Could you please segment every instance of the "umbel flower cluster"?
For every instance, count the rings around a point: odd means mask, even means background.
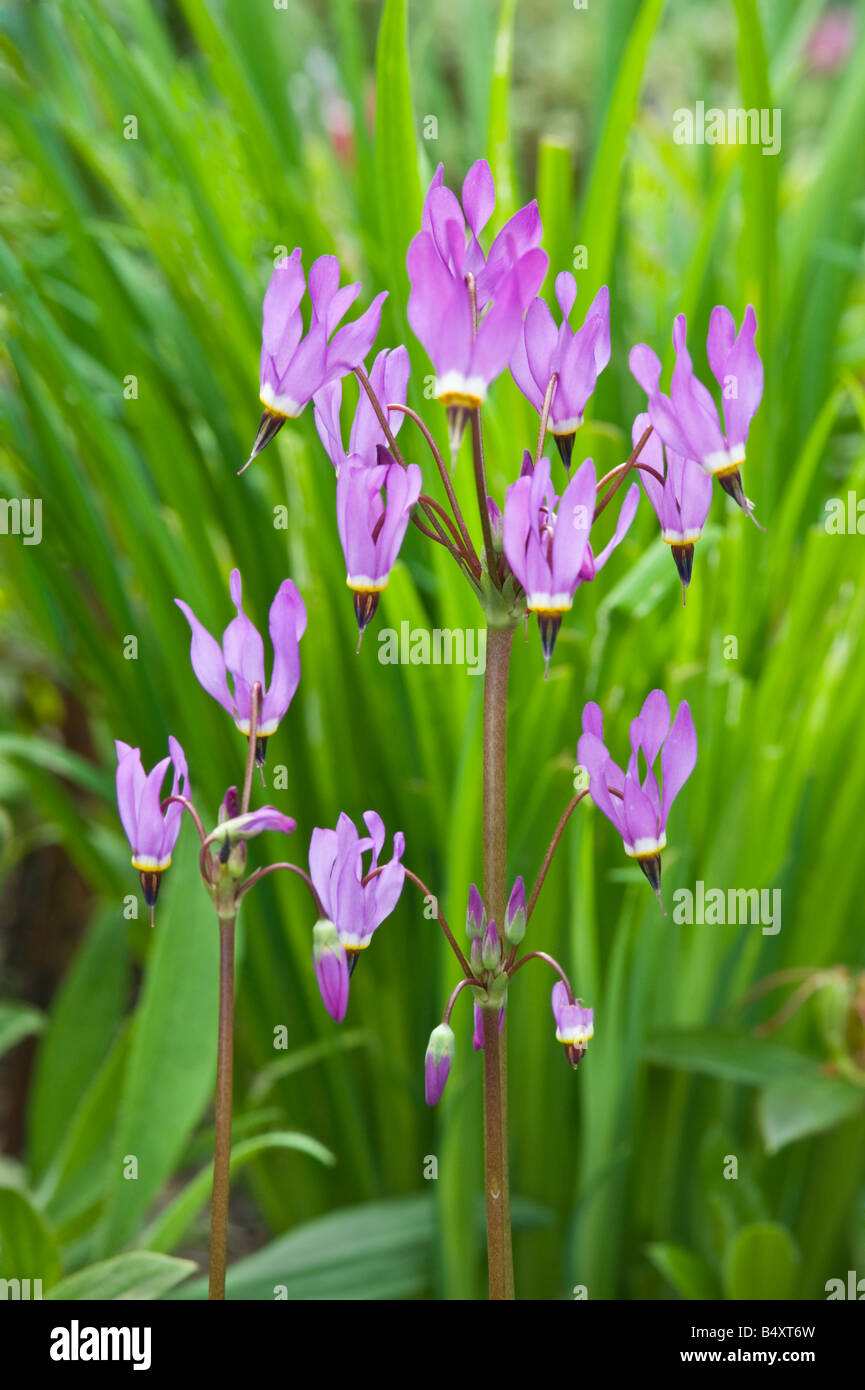
[[[697,377],[688,351],[684,315],[673,322],[674,367],[669,395],[662,392],[660,358],[644,343],[630,351],[630,369],[646,396],[646,409],[631,422],[632,453],[603,477],[577,446],[586,408],[611,355],[609,292],[601,287],[578,326],[573,325],[578,283],[565,271],[553,280],[557,315],[539,293],[550,269],[536,203],[521,208],[492,239],[484,236],[497,200],[490,170],[483,160],[471,166],[458,199],[438,168],[425,197],[421,226],[408,248],[408,322],[435,369],[434,397],[445,411],[451,460],[448,467],[429,425],[407,403],[411,361],[405,345],[379,349],[368,370],[385,295],[379,293],[365,312],[345,322],[362,286],[342,285],[338,259],[323,255],[304,273],[301,249],[278,261],[264,297],[260,381],[261,419],[246,468],[311,403],[318,436],[334,473],[336,524],[360,638],[373,620],[410,524],[448,551],[481,602],[491,628],[513,628],[535,613],[547,670],[559,631],[582,585],[595,582],[632,526],[643,487],[686,591],[713,495],[713,479],[753,519],[742,481],[748,430],[762,395],[762,364],[755,348],[756,316],[747,306],[740,327],[722,305],[711,313],[706,350],[718,397]],[[251,775],[297,691],[306,612],[296,586],[286,578],[273,599],[268,621],[273,661],[267,678],[263,638],[242,609],[240,574],[235,569],[228,585],[236,612],[218,641],[181,598],[176,601],[191,630],[191,663],[198,681],[250,741],[243,793],[229,786],[210,833],[193,805],[183,749],[171,738],[169,755],[146,774],[138,750],[118,741],[117,793],[123,823],[151,910],[187,810],[199,831],[202,877],[221,920],[233,919],[243,895],[263,874],[284,867],[304,879],[316,909],[311,955],[324,1006],[336,1021],[344,1019],[357,960],[397,905],[407,878],[428,894],[424,880],[404,866],[405,838],[395,831],[388,858],[386,825],[376,811],[364,811],[362,828],[344,812],[333,827],[312,829],[307,868],[279,861],[246,876],[247,841],[265,830],[293,834],[296,822],[271,806],[251,810]],[[563,967],[542,951],[519,954],[555,845],[582,792],[568,806],[531,895],[520,876],[512,883],[504,914],[470,885],[464,950],[437,908],[438,920],[463,972],[425,1054],[425,1094],[430,1105],[440,1098],[454,1058],[453,1007],[464,988],[474,1000],[474,1047],[490,1047],[505,1018],[510,980],[528,959],[543,959],[556,973],[551,1000],[556,1036],[576,1067],[593,1036],[593,1011],[578,999]],[[623,768],[608,751],[600,706],[585,705],[578,751],[592,797],[660,897],[661,863],[673,801],[696,766],[697,738],[687,702],[672,717],[666,693],[653,689],[630,725],[630,754]],[[538,415],[537,444],[512,458],[512,481],[498,500],[487,492],[481,409],[496,381],[507,372]],[[408,415],[419,429],[447,503],[425,492],[422,469],[400,447],[401,428]],[[464,485],[477,493],[479,546],[466,522],[452,468],[470,430],[473,468]],[[351,422],[344,419],[343,380],[353,373],[361,389]],[[599,526],[600,518],[630,475],[612,528]]]

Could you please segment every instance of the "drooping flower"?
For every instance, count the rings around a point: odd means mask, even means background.
[[[556,328],[551,311],[543,299],[536,298],[529,307],[510,364],[512,376],[523,393],[540,414],[551,377],[555,373],[557,378],[551,400],[548,423],[565,467],[570,467],[574,438],[583,421],[585,406],[596,385],[598,376],[610,361],[609,291],[605,285],[599,290],[586,315],[583,326],[575,333],[568,320],[578,292],[573,274],[562,272],[555,278],[555,293],[562,315],[561,326]]]
[[[422,215],[422,230],[430,235],[443,264],[458,281],[470,274],[474,278],[478,314],[495,298],[497,289],[514,265],[531,252],[540,250],[542,226],[536,200],[532,200],[509,219],[491,244],[489,254],[485,256],[479,239],[495,208],[495,184],[487,161],[481,158],[471,166],[463,182],[461,203],[444,183],[444,165],[439,164],[428,188]],[[543,261],[535,255],[531,261],[538,283],[531,289],[531,278],[526,279],[523,312],[542,284],[548,260],[543,252]]]
[[[452,1030],[448,1024],[443,1022],[436,1027],[431,1033],[425,1057],[425,1097],[427,1105],[434,1106],[441,1099],[450,1071],[455,1051],[455,1038]]]
[[[313,957],[316,976],[323,1002],[328,1012],[335,1021],[340,1022],[344,1019],[347,1009],[350,984],[350,974],[346,952],[334,923],[324,919],[315,924],[313,938]]]
[[[567,987],[559,980],[552,988],[552,1009],[556,1025],[556,1039],[565,1045],[567,1059],[575,1070],[585,1054],[588,1042],[593,1038],[593,1009],[582,1007],[579,1000],[573,1003],[569,1000]]]
[[[248,463],[252,461],[273,438],[287,418],[296,418],[323,385],[350,372],[366,358],[378,331],[385,292],[380,293],[358,320],[336,328],[362,289],[358,282],[339,288],[340,268],[337,258],[331,255],[320,256],[311,266],[309,276],[311,313],[308,331],[304,336],[301,303],[306,285],[299,247],[277,262],[263,301],[260,397],[264,410]]]
[[[404,849],[404,836],[400,831],[393,834],[393,856],[377,873],[386,835],[383,821],[377,813],[368,810],[363,817],[369,835],[361,839],[354,824],[347,815],[341,813],[335,830],[320,828],[313,829],[309,852],[310,876],[327,919],[334,924],[340,942],[347,953],[349,975],[353,970],[359,952],[368,946],[376,929],[394,910],[404,884],[405,872],[401,860]],[[372,851],[370,864],[364,871],[363,854]],[[364,884],[364,876],[374,875]]]
[[[132,851],[132,864],[139,872],[145,900],[152,913],[157,898],[162,874],[169,865],[179,833],[183,808],[179,803],[173,803],[161,812],[162,786],[169,764],[174,768],[170,795],[188,797],[189,790],[186,758],[177,740],[169,737],[169,756],[162,760],[147,774],[142,766],[140,750],[119,740],[115,741],[118,764],[116,774],[116,790],[120,818]]]
[[[383,446],[377,445],[378,463],[370,467],[356,455],[349,455],[339,470],[336,493],[337,525],[346,563],[347,575],[346,584],[352,590],[360,638],[376,610],[380,593],[387,585],[408,526],[411,510],[420,495],[423,474],[417,464],[409,464],[406,468],[396,462]]]
[[[229,787],[220,806],[217,826],[202,842],[202,872],[205,884],[220,918],[235,918],[244,889],[241,882],[244,876],[247,858],[247,841],[265,831],[277,831],[284,834],[292,834],[296,828],[296,821],[272,806],[266,806],[242,813],[237,787]]]
[[[435,397],[450,410],[465,411],[477,408],[485,400],[490,383],[507,368],[521,326],[526,283],[535,281],[538,272],[520,262],[499,281],[495,300],[476,324],[470,292],[463,279],[456,279],[443,264],[429,234],[421,232],[414,238],[408,250],[407,265],[412,287],[408,303],[408,321],[428,354],[436,370]]]
[[[314,398],[315,425],[324,449],[338,473],[347,456],[354,455],[368,466],[377,463],[377,446],[387,444],[386,437],[367,394],[361,390],[351,429],[348,450],[344,449],[340,420],[342,381],[338,379],[324,386]],[[405,405],[410,368],[408,353],[404,345],[390,351],[384,349],[377,355],[369,375],[370,384],[377,398],[385,407],[389,404]],[[388,411],[387,418],[392,434],[397,435],[405,419],[403,411]]]
[[[207,840],[231,844],[250,839],[265,831],[276,831],[286,834],[292,834],[296,828],[296,821],[270,805],[222,819]]]
[[[192,634],[190,654],[194,672],[203,688],[232,716],[238,729],[247,736],[250,732],[252,689],[257,682],[262,687],[262,701],[257,727],[256,761],[263,765],[267,741],[288,709],[300,679],[299,641],[306,628],[306,609],[294,582],[287,578],[280,586],[270,608],[269,628],[274,654],[270,685],[265,684],[264,649],[261,635],[242,610],[242,589],[240,572],[235,568],[230,575],[230,594],[238,613],[225,630],[221,645],[203,626],[183,599],[174,599],[189,623]],[[227,675],[232,677],[233,694],[228,690]]]
[[[624,500],[613,536],[596,557],[589,542],[596,498],[596,479],[593,461],[587,458],[569,481],[560,499],[556,497],[550,478],[550,461],[544,456],[530,473],[525,464],[520,478],[507,489],[505,504],[503,530],[504,551],[511,568],[525,591],[527,610],[538,615],[545,661],[548,667],[563,613],[571,609],[577,588],[597,575],[629,529],[637,507],[640,486],[632,483]]]
[[[757,323],[753,308],[749,304],[738,335],[732,314],[724,306],[716,306],[711,315],[707,344],[708,362],[722,393],[723,429],[713,396],[694,374],[692,361],[686,345],[686,318],[680,313],[674,323],[673,336],[676,358],[669,397],[660,391],[661,364],[656,354],[643,343],[633,348],[629,359],[632,373],[647,394],[649,419],[666,445],[683,457],[697,461],[707,474],[718,478],[723,488],[753,521],[753,509],[744,495],[739,467],[744,461],[750,423],[760,404],[763,388],[763,366],[754,344]]]
[[[683,586],[683,602],[691,577],[695,542],[700,538],[711,503],[713,481],[694,460],[684,458],[668,446],[665,452],[660,436],[653,431],[639,456],[639,461],[647,464],[664,477],[663,485],[650,473],[641,470],[639,475],[650,503],[660,523],[662,540],[669,545]],[[636,417],[632,430],[632,442],[636,445],[650,423],[650,417],[645,413]]]
[[[508,365],[526,308],[539,289],[547,270],[548,258],[540,246],[541,226],[535,203],[515,214],[501,231],[485,257],[478,239],[495,206],[495,189],[486,161],[478,161],[468,173],[463,188],[464,212],[452,191],[444,186],[441,166],[435,175],[426,198],[421,231],[413,238],[406,256],[411,289],[408,305],[408,320],[436,369],[435,395],[451,412],[453,444],[464,424],[465,412],[476,408],[484,401],[489,385]]]
[[[696,765],[697,741],[693,721],[687,701],[681,702],[671,727],[669,704],[665,693],[658,688],[648,695],[638,717],[630,723],[631,754],[625,774],[613,761],[603,741],[603,713],[595,702],[588,702],[583,710],[582,735],[578,744],[578,763],[588,771],[592,800],[621,834],[626,854],[636,859],[660,900],[661,852],[666,844],[666,826],[672,803]],[[661,763],[661,788],[653,769],[660,753]],[[640,780],[640,754],[648,771]]]

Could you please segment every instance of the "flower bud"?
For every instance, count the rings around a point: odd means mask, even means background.
[[[473,974],[478,978],[484,969],[482,957],[482,946],[483,938],[478,936],[471,941],[470,956],[470,964]]]
[[[431,1033],[425,1057],[425,1093],[426,1103],[431,1106],[437,1104],[441,1097],[448,1078],[455,1051],[455,1039],[453,1031],[447,1023],[441,1023]]]
[[[495,922],[490,920],[483,938],[481,956],[483,967],[487,970],[495,970],[501,962],[501,944]]]
[[[510,944],[515,946],[521,943],[526,933],[527,919],[525,886],[523,878],[519,876],[514,883],[507,906],[505,918],[505,937]]]
[[[472,884],[470,888],[466,922],[466,933],[471,938],[483,936],[486,925],[486,914],[480,894],[476,886]]]
[[[218,821],[220,825],[226,821],[239,817],[241,813],[240,801],[237,786],[231,786],[226,791],[218,813]]]

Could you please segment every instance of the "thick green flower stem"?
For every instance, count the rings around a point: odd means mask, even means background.
[[[488,627],[484,695],[483,778],[484,899],[489,915],[502,931],[507,901],[506,771],[506,735],[508,674],[514,627]],[[483,1008],[484,1062],[485,1180],[490,1299],[514,1299],[507,1132],[506,1026],[498,1033],[498,1008]]]
[[[209,1300],[225,1299],[225,1282],[229,1202],[233,1066],[234,972],[234,949],[235,919],[224,919],[219,921],[220,955],[218,1044],[214,1158],[211,1218]]]

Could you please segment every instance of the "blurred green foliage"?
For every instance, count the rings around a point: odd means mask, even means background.
[[[547,685],[535,633],[514,649],[510,735],[510,868],[531,881],[570,791],[583,701],[598,698],[616,746],[653,685],[691,702],[700,741],[699,767],[675,807],[665,859],[665,896],[692,884],[783,889],[783,929],[677,925],[657,904],[606,823],[585,803],[568,828],[527,940],[559,955],[596,1015],[596,1037],[577,1077],[561,1061],[542,969],[522,971],[509,999],[510,1101],[518,1295],[567,1298],[578,1283],[593,1297],[823,1296],[824,1282],[863,1257],[863,1092],[820,1066],[840,1055],[813,999],[770,1041],[747,1031],[770,1010],[740,1001],[753,983],[786,967],[863,967],[860,812],[865,794],[862,538],[826,532],[825,500],[865,491],[865,266],[865,13],[851,4],[852,40],[831,64],[814,56],[815,0],[614,0],[582,10],[550,1],[441,0],[405,2],[63,0],[2,10],[0,492],[43,499],[42,544],[2,537],[0,779],[4,886],[38,845],[59,845],[86,881],[92,919],[46,1024],[31,1090],[27,1150],[0,1171],[1,1275],[69,1276],[68,1297],[160,1296],[205,1252],[208,1109],[215,1067],[216,930],[197,882],[189,828],[160,898],[157,931],[122,915],[136,884],[113,804],[113,737],[139,744],[149,766],[175,733],[188,753],[196,802],[213,819],[226,784],[242,776],[243,743],[191,675],[180,594],[213,631],[225,626],[232,564],[259,623],[286,573],[299,584],[309,611],[301,689],[268,754],[288,783],[267,796],[297,818],[296,858],[313,828],[373,806],[407,838],[406,862],[436,889],[451,922],[461,923],[469,881],[480,878],[480,682],[458,668],[379,665],[373,628],[359,656],[333,514],[333,480],[307,412],[238,480],[256,426],[260,302],[275,256],[301,244],[305,261],[334,250],[365,293],[389,288],[379,345],[407,341],[414,371],[409,398],[444,440],[444,422],[422,397],[427,359],[406,328],[404,256],[428,178],[441,157],[452,185],[485,153],[498,180],[497,222],[538,191],[554,273],[586,246],[579,301],[610,284],[614,349],[577,447],[604,471],[625,457],[640,396],[626,366],[629,346],[646,340],[668,359],[673,314],[687,312],[698,371],[711,306],[755,304],[767,384],[743,476],[766,535],[717,497],[684,610],[675,571],[645,502],[626,542],[565,624]],[[277,1283],[299,1297],[483,1296],[480,1081],[468,1010],[455,1014],[460,1045],[446,1100],[435,1115],[423,1106],[422,1053],[455,969],[411,887],[354,976],[347,1037],[323,1012],[312,975],[309,906],[300,886],[271,877],[244,904],[238,1001],[235,1202],[247,1188],[266,1245],[229,1274],[229,1295],[268,1298]],[[378,625],[480,626],[480,615],[448,559],[413,533],[381,606]],[[696,103],[782,108],[783,150],[672,143],[673,110]],[[487,467],[499,501],[537,427],[520,395],[503,379],[486,412]],[[0,1035],[11,1046],[45,1020],[8,1004]],[[422,440],[409,421],[401,438],[425,467]],[[122,1178],[128,1154],[139,1158],[139,1181]],[[14,930],[32,927],[23,901]]]

